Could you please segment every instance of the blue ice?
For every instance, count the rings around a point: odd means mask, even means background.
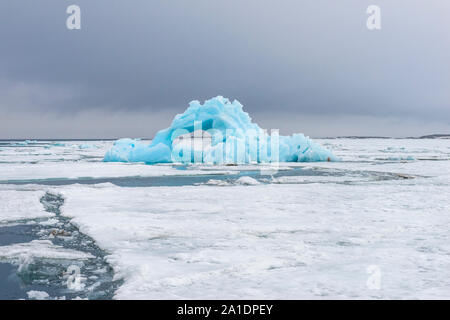
[[[281,136],[275,131],[268,133],[252,121],[248,113],[244,112],[242,104],[236,100],[231,103],[229,99],[219,96],[201,103],[197,101],[192,101],[184,113],[176,115],[172,122],[171,126],[158,132],[149,145],[137,139],[118,139],[104,157],[104,161],[111,162],[143,162],[148,164],[177,162],[188,163],[198,162],[218,164],[233,163],[300,162],[331,161],[338,161],[338,158],[329,151],[302,134],[298,133],[288,136]],[[200,145],[194,135],[203,130],[210,138],[209,143],[205,146],[200,140]],[[180,138],[188,138],[189,144],[180,142]],[[190,138],[193,133],[194,139]]]

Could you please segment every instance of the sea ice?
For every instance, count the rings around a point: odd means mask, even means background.
[[[257,185],[261,184],[259,181],[251,177],[247,176],[242,176],[234,181],[230,181],[229,179],[225,180],[213,179],[211,179],[204,183],[197,184],[195,185],[200,185],[221,186],[243,185],[248,186]]]
[[[107,178],[130,177],[176,176],[189,175],[201,175],[205,173],[201,168],[194,170],[180,170],[168,165],[158,165],[150,166],[138,163],[105,163],[98,161],[94,162],[80,161],[63,161],[55,162],[50,165],[44,161],[33,165],[18,163],[10,163],[2,164],[2,170],[0,170],[0,182],[32,182],[38,180],[75,179],[82,179],[93,178],[98,179]],[[220,175],[233,173],[230,171],[226,171],[218,169],[207,173],[212,174],[216,174]],[[0,203],[0,211],[2,205]]]
[[[200,164],[185,166],[166,164],[148,166],[136,163],[100,163],[112,143],[108,141],[94,141],[99,149],[78,149],[77,145],[52,149],[53,155],[49,155],[42,142],[32,147],[11,147],[8,142],[2,144],[0,179],[0,220],[8,221],[54,215],[46,212],[39,200],[47,191],[64,194],[65,201],[60,211],[84,233],[92,237],[98,246],[108,252],[106,259],[114,269],[116,279],[125,280],[115,293],[115,298],[162,298],[191,299],[218,298],[291,299],[296,298],[363,299],[448,298],[450,285],[447,269],[450,262],[449,230],[450,140],[386,139],[322,139],[317,142],[332,149],[340,162],[318,162],[307,164],[292,162],[279,163],[279,173],[272,178],[249,174],[253,171],[272,164],[250,164],[233,166]],[[38,179],[55,180],[71,178],[172,176],[177,175],[206,175],[221,173],[230,176],[190,186],[146,187],[120,187],[110,184],[56,186],[12,184],[18,180],[22,183]],[[55,252],[49,242],[8,246],[0,249],[6,260],[24,268],[33,261],[51,257]],[[370,275],[367,271],[370,266],[378,266],[381,271],[381,289],[372,291],[366,284]],[[261,184],[253,186],[240,185],[237,180],[241,175],[255,177]],[[389,156],[414,157],[415,161],[386,161]],[[70,254],[68,260],[84,258]]]
[[[99,246],[108,252],[107,261],[113,266],[116,277],[124,279],[124,284],[117,290],[115,298],[122,299],[197,299],[206,297],[221,299],[238,299],[243,296],[251,299],[350,298],[427,298],[448,297],[449,281],[444,267],[449,263],[448,209],[448,183],[431,184],[430,177],[410,180],[372,181],[361,184],[261,184],[250,187],[234,184],[219,186],[206,185],[198,186],[133,188],[80,186],[65,187],[60,190],[66,201],[61,213],[72,219],[82,232],[94,238]],[[382,273],[382,286],[380,290],[371,290],[365,286],[368,278],[367,267],[377,265]]]
[[[54,215],[51,213],[45,212],[43,207],[39,200],[45,192],[41,191],[19,191],[0,188],[0,223],[10,222],[25,219],[30,219],[44,217],[50,217]]]
[[[9,145],[14,146],[26,146],[30,144],[35,144],[39,142],[35,140],[24,140],[26,141],[17,142],[13,142]]]
[[[58,142],[54,142],[50,145],[58,147],[62,147],[71,146],[65,143]]]
[[[49,240],[34,240],[30,242],[14,244],[6,246],[0,246],[0,260],[4,260],[9,261],[22,263],[26,260],[40,259],[75,260],[77,259],[82,260],[90,259],[95,257],[89,253],[87,253],[71,249],[67,249],[59,245],[55,245]]]
[[[98,149],[98,146],[91,144],[82,144],[77,147],[80,149]]]
[[[290,136],[279,136],[276,132],[270,135],[256,124],[252,122],[250,116],[243,110],[243,106],[236,100],[232,102],[220,95],[207,101],[203,105],[198,101],[192,101],[184,113],[176,116],[170,127],[158,132],[150,145],[131,139],[121,139],[116,141],[113,146],[105,155],[104,162],[143,162],[151,164],[172,162],[193,163],[199,162],[216,164],[227,163],[246,163],[335,161],[339,159],[329,151],[302,134],[294,134]],[[204,146],[203,143],[199,146],[183,143],[176,143],[178,138],[194,133],[202,130],[210,136],[210,145]]]
[[[27,295],[29,299],[44,300],[48,299],[50,297],[48,293],[44,291],[40,291],[32,290],[27,292]]]
[[[255,179],[251,177],[245,176],[243,176],[236,180],[236,183],[242,185],[258,185],[261,183]]]

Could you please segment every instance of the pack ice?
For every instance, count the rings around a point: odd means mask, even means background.
[[[207,100],[203,105],[198,101],[192,101],[184,113],[175,116],[170,127],[159,131],[149,145],[136,139],[119,139],[105,155],[104,162],[144,162],[149,164],[177,162],[186,163],[211,163],[215,164],[232,163],[304,162],[327,161],[335,161],[339,160],[331,152],[300,133],[289,136],[281,136],[276,132],[270,135],[255,123],[253,123],[248,113],[244,112],[242,104],[236,100],[232,102],[228,99],[220,96]],[[202,131],[209,137],[209,145],[195,140],[195,134]],[[181,138],[194,133],[194,139],[188,139],[188,143],[180,143]]]

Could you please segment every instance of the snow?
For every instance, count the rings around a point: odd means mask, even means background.
[[[245,176],[243,176],[236,180],[237,185],[238,184],[245,185],[257,185],[261,183],[255,179],[251,177]]]
[[[245,176],[243,176],[237,179],[229,179],[225,180],[211,179],[204,183],[194,184],[197,185],[206,185],[223,186],[240,185],[244,185],[249,186],[262,184],[259,181],[251,177]]]
[[[38,163],[31,166],[27,164],[18,164],[14,163],[1,165],[6,170],[0,171],[0,182],[27,182],[31,183],[37,180],[85,179],[100,179],[109,178],[132,177],[176,176],[205,174],[203,170],[179,170],[170,166],[164,165],[156,165],[150,166],[142,164],[123,164],[119,163],[85,162],[60,162],[50,165],[47,163]],[[228,171],[216,170],[208,173],[221,175],[229,173]]]
[[[326,161],[335,161],[339,159],[330,152],[302,134],[295,134],[291,136],[280,136],[276,134],[269,135],[255,123],[251,119],[247,113],[243,111],[243,107],[236,99],[232,102],[222,96],[218,96],[209,100],[205,101],[203,105],[198,101],[192,101],[184,113],[176,115],[170,127],[158,132],[150,145],[145,144],[140,141],[127,138],[116,141],[111,149],[105,154],[104,161],[109,162],[144,162],[149,164],[174,162],[191,163],[236,163],[297,162]],[[179,137],[204,130],[211,140],[210,145],[205,147],[203,141],[197,144],[194,138],[193,145],[184,143],[174,143]]]
[[[9,190],[0,186],[0,223],[19,220],[46,217],[50,217],[54,215],[44,211],[43,207],[38,200],[44,195],[44,191],[23,191]]]
[[[95,149],[99,148],[98,146],[91,144],[82,144],[77,147],[80,149]]]
[[[450,297],[447,268],[450,250],[448,184],[434,187],[409,184],[407,180],[398,180],[390,184],[382,182],[369,182],[361,185],[331,184],[291,185],[224,186],[162,187],[125,189],[117,187],[98,189],[67,187],[64,192],[67,202],[64,206],[63,213],[109,252],[108,260],[125,283],[116,293],[116,299],[171,299],[239,299],[243,297],[251,299],[340,298],[427,298]],[[373,265],[379,267],[383,274],[381,290],[367,289],[367,268]]]
[[[57,225],[59,222],[59,220],[55,219],[50,219],[43,221],[39,222],[40,225],[44,226],[48,226]]]
[[[0,259],[9,261],[18,262],[28,261],[35,258],[44,259],[77,259],[84,260],[95,257],[90,254],[70,249],[66,249],[60,246],[54,244],[48,240],[34,240],[30,242],[14,244],[6,246],[0,246]]]
[[[44,300],[48,299],[50,297],[48,293],[44,291],[40,291],[32,290],[27,292],[27,295],[29,299]]]
[[[26,140],[24,141],[17,142],[13,142],[12,141],[11,146],[26,146],[30,144],[34,144],[38,142],[35,140]]]
[[[227,174],[226,180],[208,179],[198,185],[165,187],[119,187],[109,183],[100,184],[59,186],[0,184],[0,218],[7,222],[52,214],[45,213],[39,199],[47,191],[63,194],[65,202],[61,209],[63,215],[67,217],[109,254],[105,257],[113,268],[116,277],[125,280],[115,293],[115,299],[284,299],[450,299],[450,279],[447,274],[450,263],[450,161],[450,140],[382,139],[317,139],[318,143],[327,147],[343,161],[305,163],[291,162],[279,163],[278,175],[261,177],[247,172],[261,170],[261,164],[247,164],[234,166],[197,164],[187,165],[184,171],[171,164],[147,165],[136,163],[102,163],[103,153],[112,146],[111,142],[91,141],[100,148],[82,149],[75,147],[85,142],[60,142],[69,145],[44,149],[53,142],[24,147],[6,146],[0,153],[0,182],[19,180],[114,177],[159,176],[215,174]],[[25,266],[33,259],[53,259],[85,260],[91,257],[87,253],[66,249],[41,240],[0,247],[1,259]],[[380,289],[372,289],[367,285],[375,269],[380,271]]]

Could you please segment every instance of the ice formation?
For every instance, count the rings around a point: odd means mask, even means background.
[[[32,290],[27,292],[28,299],[45,300],[49,298],[50,297],[48,293],[44,291],[40,291]]]
[[[243,110],[243,106],[236,99],[232,102],[221,96],[206,101],[203,105],[198,101],[192,101],[184,113],[176,116],[169,128],[159,131],[149,145],[135,139],[121,139],[116,141],[113,147],[105,154],[104,161],[109,162],[144,162],[150,164],[176,162],[189,163],[198,162],[219,164],[228,163],[254,163],[287,162],[334,161],[338,160],[331,152],[320,146],[302,134],[294,134],[290,136],[279,136],[276,131],[270,135],[256,124],[252,122],[250,116]],[[202,140],[198,144],[195,134],[204,130],[210,137],[210,144],[205,146]],[[179,138],[194,133],[193,139],[188,139],[190,143],[182,143]]]
[[[31,144],[35,144],[39,142],[35,140],[26,140],[24,141],[18,142],[14,142],[9,145],[14,146],[27,146]]]
[[[49,259],[76,260],[74,259],[85,260],[95,258],[92,254],[72,249],[67,249],[61,246],[53,244],[50,240],[34,240],[27,243],[17,243],[5,246],[0,246],[0,261],[11,261],[15,263],[22,264],[35,258],[42,259]]]

